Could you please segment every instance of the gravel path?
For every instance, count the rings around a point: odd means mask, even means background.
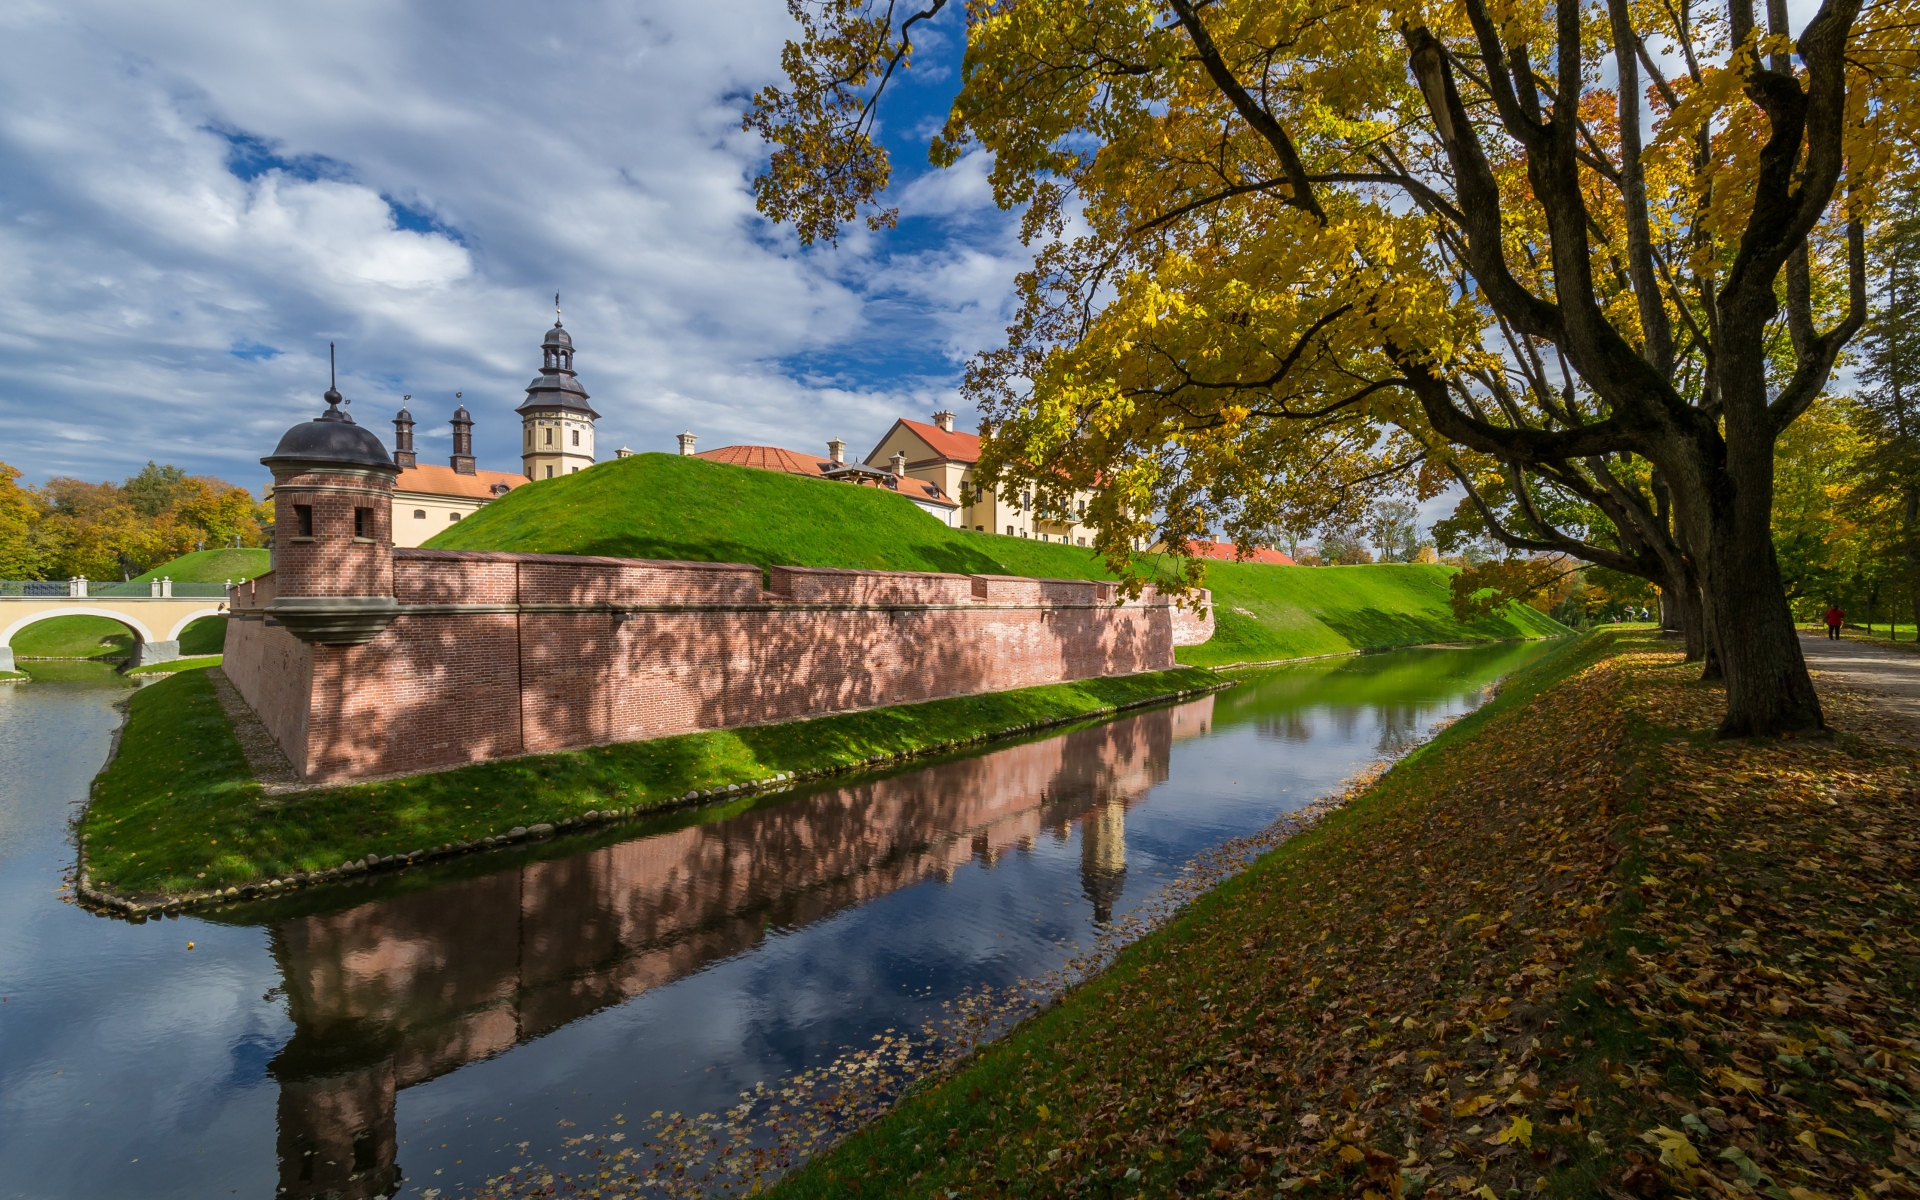
[[[1830,677],[1855,688],[1875,693],[1884,708],[1920,729],[1920,654],[1909,648],[1848,639],[1836,641],[1827,638],[1824,633],[1812,634],[1802,633],[1801,646],[1809,667],[1818,676]]]

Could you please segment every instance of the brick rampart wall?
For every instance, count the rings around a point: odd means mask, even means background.
[[[400,549],[393,552],[392,579],[402,613],[382,635],[360,646],[309,646],[259,616],[275,587],[272,574],[234,591],[225,669],[305,779],[332,782],[703,730],[787,721],[830,713],[1172,667],[1174,648],[1212,625],[1152,594],[1120,605],[1111,584],[938,574],[774,568],[764,589],[760,568],[744,565]]]

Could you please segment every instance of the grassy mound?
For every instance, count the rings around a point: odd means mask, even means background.
[[[1547,657],[1343,809],[1277,849],[1124,953],[1110,970],[817,1159],[775,1191],[779,1196],[1046,1196],[1539,1197],[1638,1200],[1685,1196],[1790,1200],[1911,1196],[1920,1116],[1920,940],[1915,940],[1920,751],[1867,705],[1822,686],[1839,739],[1724,743],[1712,737],[1723,699],[1649,637],[1599,635]]]
[[[137,583],[167,578],[177,582],[220,584],[232,580],[250,579],[269,570],[269,552],[262,548],[224,548],[189,553],[163,564],[135,577]]]
[[[129,627],[109,618],[82,615],[50,618],[27,627],[14,636],[11,644],[17,658],[87,658],[114,659],[130,657],[135,637]],[[226,617],[208,616],[195,621],[182,631],[179,641],[182,656],[218,655],[223,651]]]
[[[1091,579],[1110,578],[1101,560],[1084,548],[947,528],[897,494],[674,455],[643,454],[517,489],[427,542],[433,548],[532,552],[886,570],[915,570]],[[1448,568],[1426,564],[1324,569],[1213,562],[1206,578],[1215,595],[1218,634],[1210,643],[1181,650],[1180,661],[1211,666],[1429,643],[1560,635],[1564,627],[1531,609],[1515,608],[1470,625],[1456,621],[1446,603]]]
[[[17,658],[125,658],[131,654],[134,636],[128,627],[112,619],[93,616],[53,617],[26,627],[14,635],[10,643]]]
[[[263,795],[218,702],[213,681],[205,670],[183,670],[132,695],[118,754],[97,779],[80,827],[95,887],[124,894],[163,894],[242,884],[332,867],[367,854],[390,855],[507,833],[512,827],[577,817],[589,811],[674,805],[689,792],[792,773],[845,769],[885,758],[912,756],[1034,725],[1088,717],[1221,684],[1210,671],[1186,668],[830,716],[810,721],[703,733],[487,763],[395,781],[356,785],[274,799]]]

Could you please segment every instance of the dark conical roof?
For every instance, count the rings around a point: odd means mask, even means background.
[[[398,471],[379,437],[357,424],[339,407],[344,401],[339,392],[330,388],[324,396],[328,403],[327,411],[315,419],[295,425],[284,434],[272,454],[259,461],[271,468],[277,465],[293,466],[303,463],[379,468]]]
[[[588,404],[589,397],[571,367],[574,348],[568,332],[556,321],[554,327],[548,331],[542,343],[543,363],[540,374],[528,384],[526,401],[515,411],[523,413],[531,409],[560,408],[578,412],[590,418],[596,418],[600,415]]]

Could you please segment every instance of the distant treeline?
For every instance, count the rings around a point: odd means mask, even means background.
[[[52,478],[44,486],[19,486],[20,470],[0,462],[0,579],[128,579],[190,551],[215,547],[263,545],[268,508],[245,489],[210,476],[190,476],[178,466],[150,463],[123,483],[92,483],[69,477]]]

